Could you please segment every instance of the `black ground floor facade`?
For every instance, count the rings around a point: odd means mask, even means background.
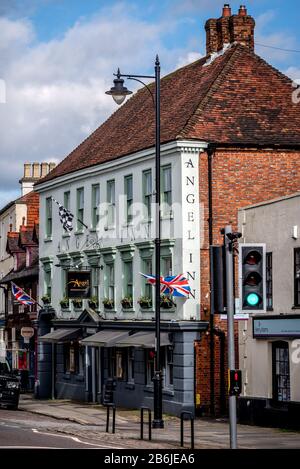
[[[238,406],[239,422],[248,424],[300,430],[300,339],[300,314],[278,314],[276,315],[260,315],[249,317],[247,327],[248,335],[240,351],[244,359],[244,393],[239,399]]]
[[[153,384],[152,380],[154,369],[154,321],[100,321],[99,317],[90,310],[85,310],[77,320],[68,321],[55,318],[55,311],[45,310],[40,313],[38,355],[38,380],[36,388],[36,397],[44,398],[49,397],[99,403],[114,402],[118,407],[131,408],[138,408],[143,405],[153,408]],[[208,323],[199,321],[161,321],[161,366],[163,374],[163,411],[178,416],[183,409],[195,413],[195,343],[201,340],[201,336],[207,329]]]
[[[286,428],[287,429],[300,430],[300,402],[295,402],[291,401],[281,404],[276,403],[271,399],[247,397],[240,397],[238,401],[238,417],[239,423],[244,424],[268,427]]]

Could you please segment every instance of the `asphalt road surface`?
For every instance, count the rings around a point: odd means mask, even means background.
[[[43,449],[72,449],[76,448],[85,449],[125,449],[126,447],[104,441],[102,443],[98,439],[93,441],[88,432],[86,438],[59,432],[67,432],[70,425],[61,423],[54,419],[39,416],[20,411],[12,411],[4,409],[0,409],[0,449],[9,449],[13,448],[28,449],[40,448]],[[75,423],[72,427],[76,427]]]

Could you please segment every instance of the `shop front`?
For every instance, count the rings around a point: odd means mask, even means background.
[[[283,426],[287,428],[300,428],[300,315],[270,315],[262,317],[258,316],[250,318],[247,328],[250,334],[246,336],[243,361],[244,365],[244,391],[239,400],[239,419],[241,423],[250,423],[260,425]]]
[[[113,402],[118,406],[126,408],[137,408],[143,405],[153,407],[153,381],[155,350],[155,321],[116,321],[102,320],[91,310],[85,310],[77,320],[53,320],[51,326],[52,330],[38,339],[41,344],[50,346],[53,356],[51,373],[55,384],[52,389],[55,398],[80,400],[88,402],[102,403]],[[163,380],[163,411],[178,416],[182,410],[195,411],[194,393],[195,383],[195,359],[194,355],[195,341],[201,340],[201,333],[207,329],[207,323],[186,321],[163,321],[161,325],[161,349]]]

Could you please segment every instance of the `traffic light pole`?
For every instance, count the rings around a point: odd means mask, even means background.
[[[227,317],[228,339],[228,370],[235,370],[235,355],[234,332],[234,287],[233,264],[233,245],[232,241],[227,235],[232,233],[232,227],[229,225],[225,227],[224,234],[225,251],[226,261],[226,284],[227,306]],[[237,449],[237,424],[236,401],[236,395],[229,395],[229,410],[230,432],[230,449]]]

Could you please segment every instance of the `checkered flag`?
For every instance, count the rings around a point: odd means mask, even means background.
[[[59,214],[60,220],[65,230],[69,232],[73,230],[73,226],[72,223],[74,216],[71,212],[62,205],[55,199],[52,196],[52,200],[59,206]]]

